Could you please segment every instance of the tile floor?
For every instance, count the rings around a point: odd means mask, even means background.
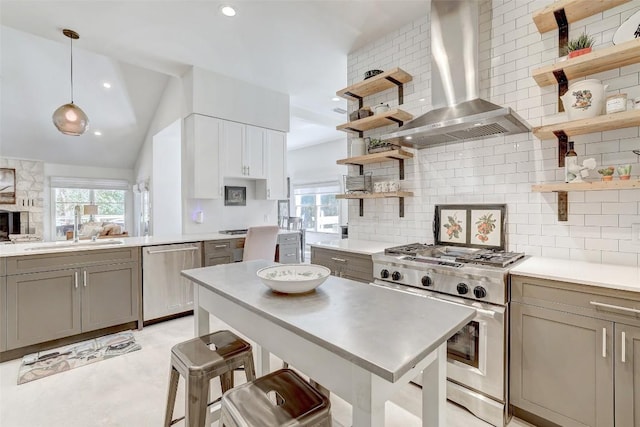
[[[142,350],[82,367],[18,386],[16,382],[20,359],[0,364],[0,426],[5,427],[156,427],[162,425],[164,414],[170,359],[170,350],[172,346],[193,336],[193,317],[187,317],[147,327],[135,333],[136,339],[142,346]],[[420,388],[408,384],[395,399],[387,403],[386,427],[420,427]],[[448,402],[448,427],[490,427],[462,408]],[[332,412],[337,425],[348,426],[351,414],[349,405],[332,394]],[[174,417],[184,414],[184,385],[181,380]],[[211,330],[226,328],[224,324],[212,317]],[[508,427],[522,427],[531,425],[514,419]],[[238,382],[244,381],[242,373],[238,373]],[[181,427],[185,422],[178,422],[176,426]]]

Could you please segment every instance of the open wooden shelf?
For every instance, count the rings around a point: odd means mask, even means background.
[[[344,194],[340,194],[336,195],[336,199],[359,199],[359,216],[364,216],[364,199],[398,198],[399,202],[399,217],[404,217],[404,197],[413,197],[413,192],[403,191],[399,191],[397,192],[373,193]]]
[[[558,83],[555,73],[562,71],[568,80],[570,80],[629,65],[640,62],[640,38],[614,46],[597,50],[590,53],[562,61],[534,70],[532,76],[538,85],[542,87],[550,85],[554,85]]]
[[[401,69],[397,67],[389,71],[385,72],[345,88],[336,92],[337,96],[350,100],[359,100],[364,97],[395,87],[408,82],[412,80],[412,76]]]
[[[572,136],[638,126],[640,126],[640,110],[634,109],[627,111],[598,116],[593,118],[563,122],[534,128],[532,132],[538,138],[542,140],[547,139],[552,139],[556,137],[555,132],[563,132],[568,136]]]
[[[640,188],[640,179],[635,179],[625,180],[615,179],[611,181],[596,181],[577,183],[559,183],[537,184],[532,185],[532,192],[539,192],[578,191],[618,190],[625,189],[631,189]]]
[[[401,191],[396,192],[374,193],[364,193],[344,194],[340,194],[336,195],[336,199],[368,199],[389,198],[393,198],[412,197],[414,192]]]
[[[640,179],[636,177],[629,180],[623,180],[615,179],[611,181],[594,181],[578,183],[559,183],[537,184],[532,185],[532,192],[543,193],[555,192],[557,194],[558,206],[558,221],[568,221],[568,198],[567,193],[573,191],[590,191],[615,190],[636,189],[640,188]]]
[[[377,153],[360,156],[337,160],[336,163],[342,165],[362,165],[392,160],[402,160],[412,158],[414,157],[413,153],[401,148],[394,150],[386,151]]]
[[[368,130],[395,124],[401,125],[406,121],[410,120],[414,117],[411,114],[399,109],[393,109],[381,114],[377,114],[361,119],[343,124],[336,127],[337,130],[360,133]]]
[[[558,28],[557,22],[555,16],[555,12],[563,9],[568,23],[572,23],[608,9],[615,7],[631,0],[559,0],[554,2],[550,5],[533,13],[533,19],[540,33],[544,33],[552,30]]]

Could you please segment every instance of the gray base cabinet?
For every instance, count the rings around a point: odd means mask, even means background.
[[[81,324],[81,291],[77,286],[79,269],[70,269],[51,272],[36,273],[8,276],[7,283],[7,349],[13,349],[82,333]]]
[[[311,263],[321,265],[330,269],[332,275],[357,281],[368,283],[373,281],[373,263],[370,255],[360,254],[324,248],[320,248],[311,246]]]
[[[616,346],[615,351],[620,357],[616,358],[615,373],[616,394],[615,397],[615,414],[616,426],[640,426],[640,327],[632,326],[616,322],[615,327]]]
[[[204,242],[203,267],[242,261],[242,256],[245,238],[235,239],[210,241]]]
[[[512,405],[534,415],[562,426],[573,427],[635,427],[640,426],[640,316],[640,294],[583,285],[517,276],[511,276],[512,301],[511,305],[510,382],[510,400]]]
[[[279,234],[277,242],[279,249],[279,262],[284,264],[297,263],[301,263],[301,234],[297,232],[295,233]]]
[[[139,247],[115,250],[100,250],[77,252],[70,254],[56,254],[13,257],[8,260],[6,282],[3,287],[2,313],[6,313],[6,325],[0,332],[6,345],[2,350],[10,350],[108,327],[140,320],[140,280]]]

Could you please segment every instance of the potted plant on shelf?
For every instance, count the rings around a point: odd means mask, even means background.
[[[611,181],[613,178],[613,176],[615,169],[612,165],[607,168],[599,169],[598,172],[602,177],[602,181]]]
[[[565,49],[566,53],[568,53],[568,58],[571,58],[589,53],[592,51],[592,47],[595,41],[593,37],[585,33],[583,33],[578,37],[569,41]]]
[[[632,165],[628,164],[625,165],[617,166],[617,170],[619,177],[620,180],[629,180],[630,178]]]
[[[379,152],[388,151],[393,150],[399,148],[399,146],[379,139],[373,138],[369,138],[368,147],[368,153],[371,154]]]

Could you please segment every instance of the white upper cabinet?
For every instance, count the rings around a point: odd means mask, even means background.
[[[264,154],[265,148],[266,130],[261,128],[234,122],[226,121],[222,121],[222,135],[224,156],[223,157],[224,163],[223,168],[225,177],[244,178],[261,179],[265,177],[265,161]]]
[[[267,140],[268,148],[268,164],[267,187],[267,199],[278,200],[287,198],[287,182],[286,178],[287,174],[286,161],[287,150],[286,149],[286,133],[277,131],[269,131]]]
[[[183,187],[186,191],[189,198],[202,199],[216,199],[221,197],[222,191],[220,169],[220,139],[221,135],[220,120],[210,117],[197,114],[192,114],[184,119],[184,137],[185,141],[184,148],[183,172],[182,176],[185,181]]]
[[[245,133],[244,156],[244,161],[246,169],[246,175],[251,178],[265,178],[265,150],[267,130],[262,128],[246,125]]]
[[[225,177],[246,177],[245,172],[245,167],[243,155],[243,148],[245,137],[245,125],[240,123],[225,121],[221,121],[222,134],[223,162],[222,166]]]

